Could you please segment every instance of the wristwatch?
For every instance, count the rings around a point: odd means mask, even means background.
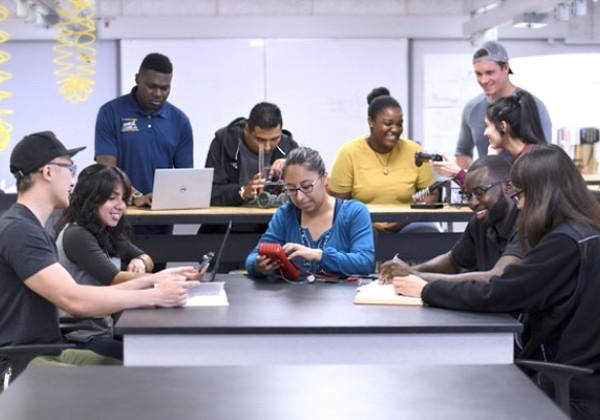
[[[242,185],[239,190],[239,194],[242,200],[245,201],[246,201],[246,198],[244,196],[245,191],[245,187],[246,186]]]
[[[134,200],[137,199],[144,197],[144,194],[138,191],[136,191],[134,190],[131,195],[130,198],[129,203],[127,204],[132,205],[134,204]]]

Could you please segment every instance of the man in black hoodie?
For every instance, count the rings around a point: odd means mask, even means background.
[[[264,167],[270,167],[270,175],[278,177],[281,171],[286,155],[299,145],[294,141],[290,132],[282,129],[282,118],[280,109],[276,105],[266,102],[261,102],[254,106],[251,111],[248,119],[241,117],[234,120],[227,126],[218,130],[210,146],[205,167],[214,168],[214,172],[211,205],[216,206],[237,206],[255,200],[257,195],[263,185],[265,174],[259,174],[259,149],[264,150]]]

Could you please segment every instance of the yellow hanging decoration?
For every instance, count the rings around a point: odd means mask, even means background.
[[[60,94],[69,102],[76,103],[86,101],[91,93],[95,81],[91,78],[96,72],[94,68],[96,63],[94,59],[96,51],[93,45],[96,40],[95,30],[96,26],[92,0],[67,0],[71,8],[61,8],[57,10],[60,19],[56,26],[60,32],[54,37],[59,43],[52,48],[58,56],[52,61],[59,67],[54,74],[61,79],[57,82]]]
[[[10,115],[14,112],[8,109],[0,109],[0,152],[7,148],[10,142],[10,134],[13,128],[11,124],[3,120],[1,116]],[[0,69],[0,85],[12,78],[12,73]],[[0,4],[0,22],[5,21],[8,17],[9,13],[7,8],[2,4]],[[0,64],[4,63],[10,59],[10,53],[0,50]],[[0,30],[0,44],[7,42],[10,37],[6,31]],[[8,91],[0,89],[0,101],[8,98],[12,96],[12,93]]]

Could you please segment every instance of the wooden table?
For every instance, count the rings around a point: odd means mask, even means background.
[[[184,210],[156,210],[133,208],[127,208],[127,220],[134,225],[182,224],[225,224],[232,219],[235,228],[235,224],[268,224],[276,208],[264,209],[244,206],[240,207],[211,207],[206,209]],[[398,253],[406,260],[421,261],[447,251],[459,237],[458,233],[447,232],[443,233],[417,233],[399,234],[379,233],[375,236],[377,260],[385,260]],[[205,233],[201,235],[150,236],[137,236],[134,241],[140,248],[146,250],[156,261],[198,261],[205,252],[217,250],[222,239],[222,234]],[[420,209],[412,209],[407,205],[367,205],[373,222],[466,222],[472,217],[472,211],[467,207],[453,207],[447,206],[441,209],[424,210]],[[260,234],[252,233],[234,233],[229,242],[236,245],[228,247],[224,256],[224,262],[242,262],[258,241]]]
[[[264,281],[253,281],[243,276],[217,275],[217,281],[226,281],[225,287],[230,303],[228,307],[197,307],[166,309],[140,309],[124,311],[116,325],[115,332],[124,336],[124,364],[129,366],[258,365],[283,364],[385,364],[392,362],[406,364],[509,364],[513,362],[513,334],[521,330],[521,324],[509,315],[472,313],[417,306],[376,306],[351,304],[357,287],[355,283],[330,284],[326,283],[306,284],[271,283]]]
[[[301,420],[363,420],[367,419],[460,420],[567,419],[557,407],[521,372],[514,366],[404,366],[401,360],[387,360],[395,366],[331,366],[179,367],[118,367],[110,366],[63,368],[29,368],[0,398],[1,418],[17,420],[59,419],[64,420],[104,420],[108,419],[147,420],[222,419]]]

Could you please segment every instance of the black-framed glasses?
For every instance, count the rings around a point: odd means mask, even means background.
[[[52,162],[48,162],[47,165],[52,165],[61,167],[66,168],[70,170],[72,176],[75,177],[77,172],[77,165],[73,163]]]
[[[299,187],[292,187],[284,186],[283,191],[285,193],[288,195],[295,195],[300,191],[305,194],[309,194],[309,193],[313,192],[315,184],[319,181],[320,177],[319,177],[309,184],[300,185]]]
[[[524,190],[520,189],[522,190],[518,190],[510,194],[511,199],[512,199],[517,202],[519,202],[521,195],[524,191]]]
[[[461,195],[465,201],[470,201],[474,195],[479,201],[490,189],[491,189],[504,183],[506,181],[500,181],[485,185],[481,185],[476,187],[470,192],[464,191],[460,191]]]

